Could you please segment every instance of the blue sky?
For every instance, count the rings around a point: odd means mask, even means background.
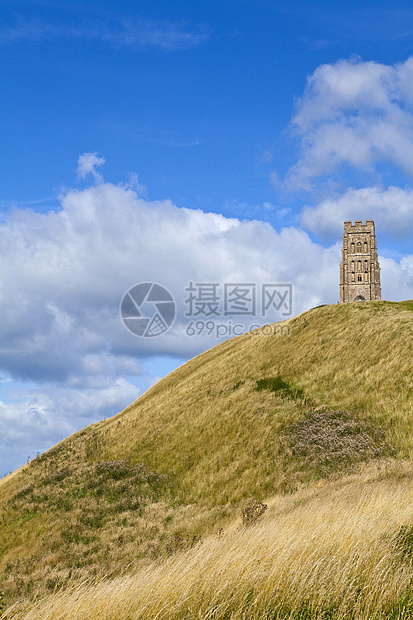
[[[186,300],[188,283],[216,283],[223,294],[225,284],[250,283],[257,289],[256,315],[241,323],[247,330],[255,319],[261,324],[283,319],[280,308],[263,317],[258,304],[262,283],[292,283],[292,315],[321,303],[336,303],[342,229],[345,219],[375,219],[384,299],[413,299],[413,10],[408,2],[278,2],[273,0],[235,1],[71,2],[0,0],[0,476],[84,425],[118,412],[174,367],[225,338],[222,331],[240,320],[234,315],[197,316],[215,321],[213,329],[191,336]],[[118,311],[125,291],[140,282],[158,282],[171,292],[176,302],[176,320],[168,332],[156,338],[141,338],[126,331]]]

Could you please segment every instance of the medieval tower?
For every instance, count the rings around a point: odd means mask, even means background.
[[[351,221],[344,222],[344,228],[342,254],[342,259],[340,265],[340,303],[369,300],[381,300],[380,272],[375,235],[375,229],[373,220],[367,220],[364,226],[361,221],[356,221],[354,226]]]

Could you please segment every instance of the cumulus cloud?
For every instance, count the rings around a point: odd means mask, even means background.
[[[57,442],[86,425],[112,415],[122,410],[139,396],[140,390],[121,376],[116,379],[106,380],[105,385],[83,388],[48,386],[38,389],[14,389],[10,401],[0,401],[0,477],[24,463],[28,457],[33,458],[37,452],[43,452]]]
[[[114,414],[139,396],[137,386],[149,360],[164,356],[186,359],[218,343],[217,334],[190,337],[186,332],[189,321],[186,289],[189,283],[218,283],[221,288],[228,283],[293,283],[293,315],[321,303],[335,303],[338,299],[338,289],[341,231],[328,249],[314,242],[303,229],[291,226],[278,230],[263,221],[243,221],[218,214],[178,207],[169,200],[150,201],[139,196],[131,187],[115,185],[101,181],[81,190],[69,190],[61,199],[61,210],[45,214],[15,208],[0,225],[0,369],[5,380],[0,415],[3,463],[23,446],[33,452],[44,449],[72,431],[98,418]],[[177,317],[170,330],[158,338],[139,338],[127,331],[120,318],[120,303],[126,291],[140,282],[156,282],[168,288],[177,303]],[[412,297],[412,261],[407,257],[405,263],[383,262],[383,296],[395,299]],[[80,161],[80,170],[90,172],[95,181],[96,166],[102,160],[95,154],[86,154]],[[252,323],[268,323],[283,319],[282,313],[274,310],[264,317],[236,320],[247,328]],[[19,381],[20,393],[12,392],[10,386]],[[218,322],[228,323],[228,318],[222,314]],[[5,464],[2,471],[12,469]]]
[[[402,299],[413,299],[413,255],[403,257],[398,264],[393,258],[381,257],[379,254],[379,259],[381,271],[381,276],[382,298],[385,292],[385,298],[397,300]]]
[[[288,227],[278,233],[269,224],[258,221],[242,221],[217,214],[176,207],[171,201],[149,201],[138,197],[132,189],[105,183],[81,190],[70,191],[62,199],[62,211],[45,214],[15,210],[0,230],[0,290],[1,310],[0,335],[3,345],[0,361],[2,367],[19,379],[40,381],[52,378],[57,382],[64,383],[84,374],[86,360],[99,359],[104,367],[114,364],[107,373],[139,374],[139,368],[126,368],[129,357],[156,354],[190,355],[200,349],[199,341],[175,339],[173,330],[157,341],[138,341],[126,331],[119,318],[119,304],[124,293],[137,282],[159,281],[171,291],[178,303],[178,328],[186,309],[184,303],[188,282],[295,282],[300,273],[307,274],[313,257],[318,264],[325,250],[312,242],[303,230]],[[297,290],[296,311],[302,311],[309,304],[307,292]],[[311,286],[311,297],[321,297],[315,281]]]
[[[386,189],[372,186],[359,189],[350,188],[341,196],[326,199],[314,207],[307,206],[303,210],[301,216],[301,224],[304,228],[320,235],[325,239],[330,240],[336,239],[343,232],[343,222],[347,220],[359,220],[374,219],[377,228],[399,240],[406,239],[413,236],[413,190],[409,188],[402,189],[398,187],[392,186]]]
[[[372,62],[364,62],[359,59],[341,60],[334,64],[321,65],[308,79],[304,94],[297,102],[296,111],[291,124],[291,133],[299,140],[300,152],[297,163],[288,170],[284,183],[286,188],[312,190],[318,180],[327,178],[346,166],[358,171],[377,172],[377,163],[386,162],[398,167],[403,173],[411,177],[413,173],[413,162],[411,156],[413,144],[413,56],[404,62],[393,66]]]
[[[80,179],[85,179],[89,174],[93,177],[96,182],[101,182],[102,178],[101,174],[97,172],[96,168],[104,165],[106,160],[102,157],[99,157],[98,152],[93,153],[85,153],[80,156],[79,155],[77,172]]]
[[[170,200],[152,201],[140,198],[132,189],[103,182],[82,190],[70,190],[62,199],[60,211],[46,214],[15,209],[0,229],[0,295],[1,307],[0,338],[3,346],[0,352],[0,367],[13,378],[29,381],[52,381],[61,385],[73,384],[90,376],[140,376],[141,361],[152,355],[191,356],[208,345],[208,341],[180,337],[187,322],[186,288],[189,282],[256,282],[291,282],[294,287],[294,315],[318,303],[336,301],[342,227],[345,206],[337,208],[339,213],[330,223],[321,206],[304,214],[306,226],[316,228],[324,218],[335,243],[328,249],[312,241],[304,230],[296,227],[286,227],[279,231],[263,221],[242,221],[217,214],[177,207]],[[138,339],[125,329],[120,319],[119,306],[124,293],[139,282],[159,282],[170,290],[177,302],[177,318],[174,327],[159,339]],[[282,316],[276,313],[267,319],[280,320]],[[331,213],[335,208],[327,205],[326,212]]]

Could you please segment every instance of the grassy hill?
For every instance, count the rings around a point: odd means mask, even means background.
[[[200,355],[161,380],[122,413],[84,429],[0,481],[0,587],[7,604],[26,598],[19,608],[30,607],[35,597],[47,597],[30,611],[5,611],[9,618],[272,618],[411,617],[411,602],[413,538],[413,302],[378,302],[318,307],[286,322],[229,340]],[[104,576],[108,579],[93,586],[89,583]]]

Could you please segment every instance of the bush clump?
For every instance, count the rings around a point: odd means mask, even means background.
[[[267,505],[262,502],[259,502],[251,504],[243,509],[241,514],[242,520],[242,526],[246,527],[250,526],[256,523],[260,516],[264,514],[267,509]]]

